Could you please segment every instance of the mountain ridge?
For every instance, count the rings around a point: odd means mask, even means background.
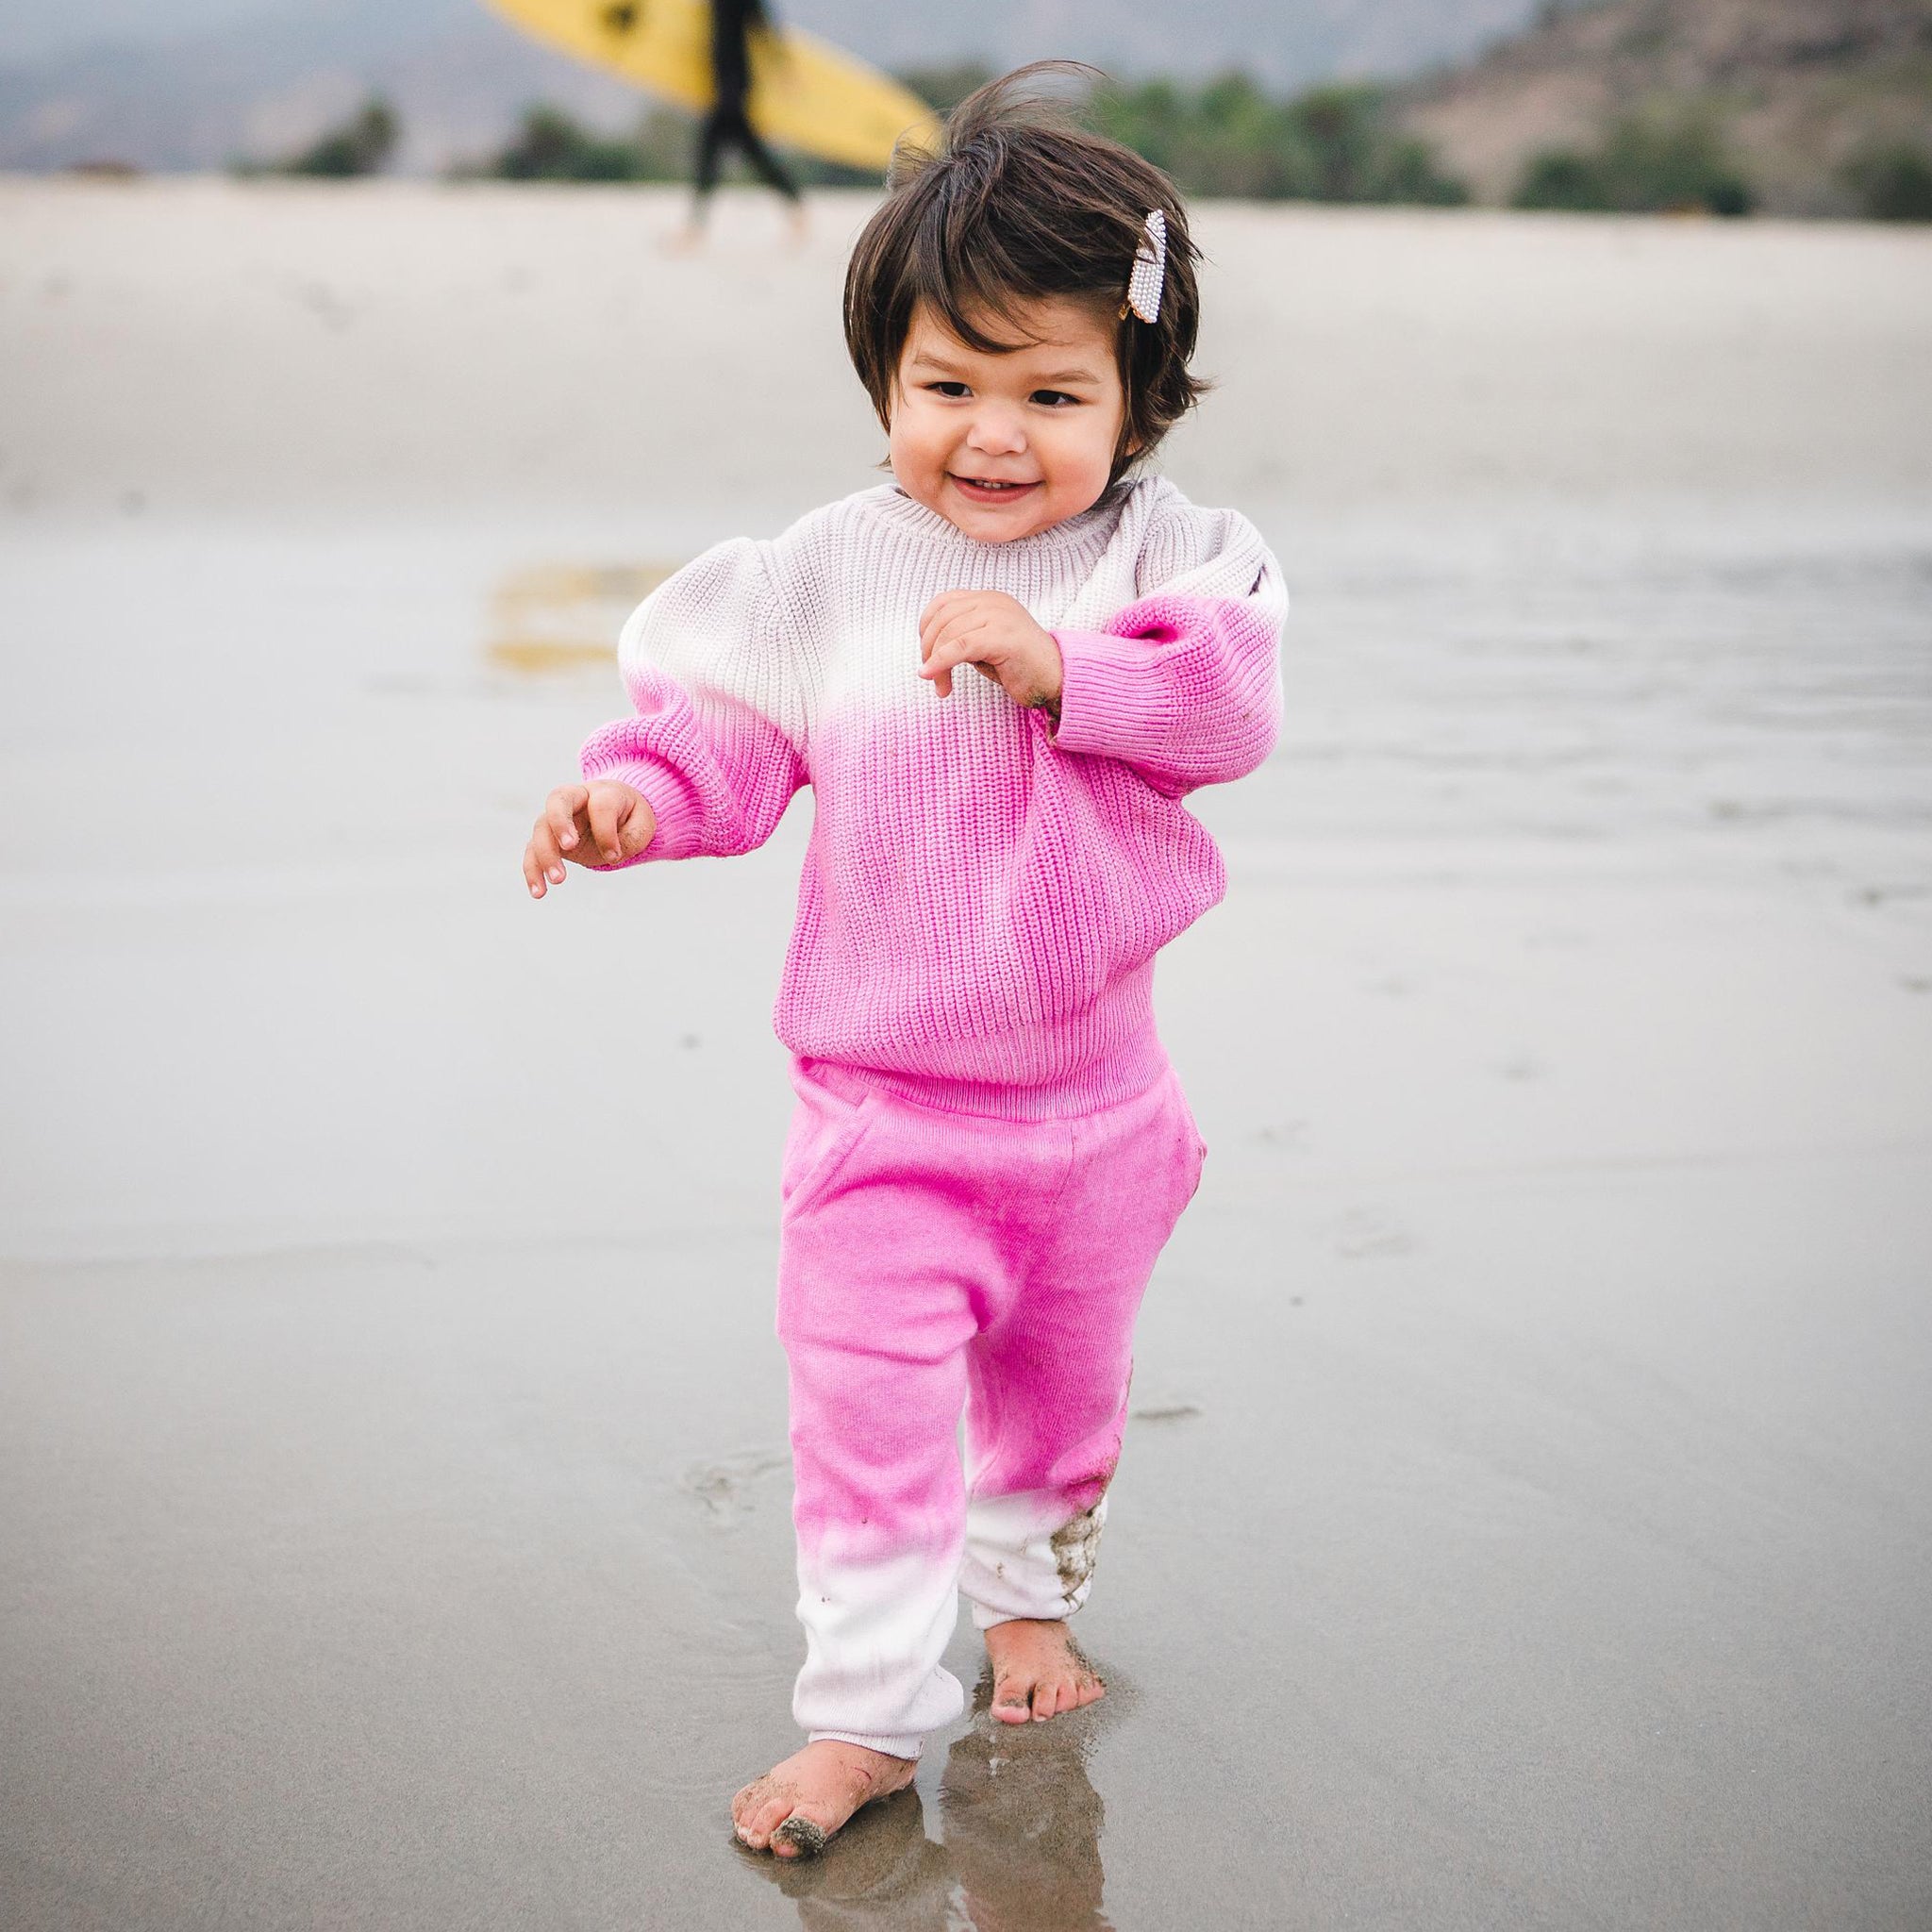
[[[1465,67],[1411,83],[1397,99],[1402,125],[1435,147],[1440,163],[1489,202],[1511,199],[1526,165],[1541,152],[1587,149],[1622,121],[1699,121],[1730,151],[1758,207],[1773,213],[1820,217],[1855,212],[1856,197],[1847,176],[1862,153],[1890,144],[1932,156],[1932,0],[1591,0],[1591,4],[1544,7],[1540,21]]]

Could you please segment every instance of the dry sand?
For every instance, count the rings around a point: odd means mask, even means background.
[[[1197,499],[1240,504],[1277,541],[1295,588],[1287,742],[1257,779],[1200,803],[1231,857],[1232,896],[1165,963],[1163,1023],[1214,1152],[1149,1303],[1116,1514],[1083,1638],[1117,1688],[1096,1712],[1010,1739],[962,1724],[898,1799],[811,1869],[779,1874],[728,1845],[724,1797],[784,1749],[793,1661],[780,1357],[770,1334],[775,1165],[789,1095],[768,1023],[806,813],[755,858],[523,896],[515,858],[536,801],[618,699],[608,640],[651,570],[870,481],[878,443],[838,343],[837,278],[862,201],[822,198],[820,240],[788,257],[768,207],[733,200],[708,258],[665,261],[661,193],[0,183],[0,1918],[12,1932],[208,1927],[1418,1927],[1904,1928],[1932,1924],[1932,237],[1876,230],[1210,209],[1207,363],[1224,386],[1167,465]]]

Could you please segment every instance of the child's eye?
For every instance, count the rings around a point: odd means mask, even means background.
[[[1077,405],[1080,399],[1066,392],[1049,390],[1034,391],[1030,401],[1050,408],[1058,408],[1063,405],[1071,406]]]
[[[962,399],[970,393],[968,386],[962,382],[947,380],[929,383],[926,388],[950,399]]]

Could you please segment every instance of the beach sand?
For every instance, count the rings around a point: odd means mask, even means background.
[[[1932,1918],[1932,235],[1857,228],[1208,208],[1204,366],[1222,385],[1165,465],[1196,500],[1241,506],[1281,549],[1293,591],[1284,746],[1255,779],[1197,802],[1230,858],[1231,894],[1162,964],[1162,1024],[1211,1148],[1207,1178],[1148,1298],[1126,1449],[1084,1641],[1115,1689],[1094,1711],[1010,1736],[974,1721],[936,1740],[916,1787],[796,1871],[732,1847],[727,1796],[794,1743],[786,1707],[795,1659],[781,1357],[771,1332],[777,1158],[791,1096],[769,1021],[809,806],[759,855],[525,894],[517,859],[535,806],[621,698],[608,651],[625,608],[663,568],[874,480],[880,444],[839,341],[838,281],[863,197],[821,196],[813,243],[787,255],[771,207],[727,195],[709,256],[666,259],[667,192],[0,182],[0,1920],[13,1932],[212,1927],[1341,1927],[1912,1928]]]

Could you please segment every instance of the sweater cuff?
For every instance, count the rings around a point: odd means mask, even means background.
[[[1155,662],[1162,639],[1130,638],[1102,632],[1053,631],[1064,667],[1059,719],[1052,740],[1060,750],[1127,758],[1156,755],[1166,741],[1170,694]]]
[[[641,852],[609,870],[621,870],[647,862],[690,857],[699,849],[699,815],[692,790],[675,769],[658,761],[620,755],[601,747],[594,737],[584,747],[579,761],[585,782],[613,781],[625,784],[643,797],[655,816],[653,838]]]

